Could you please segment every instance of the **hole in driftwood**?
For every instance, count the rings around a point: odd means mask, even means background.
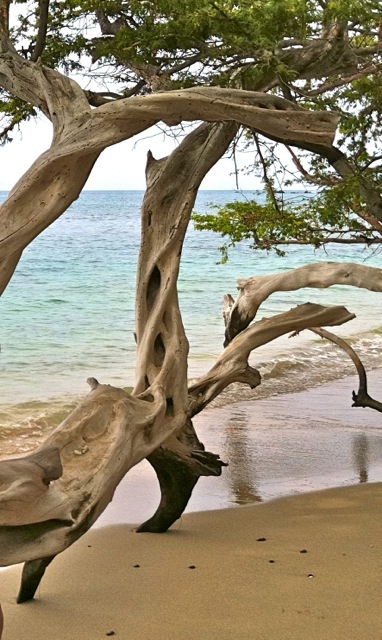
[[[166,415],[169,416],[173,416],[174,414],[174,408],[173,401],[172,397],[168,397],[170,398],[166,398]]]
[[[153,269],[148,282],[146,298],[148,310],[150,310],[153,306],[161,284],[161,274],[159,269],[156,265]]]
[[[164,343],[162,337],[163,336],[159,333],[156,338],[154,344],[154,361],[156,366],[161,366],[163,363],[166,351]]]

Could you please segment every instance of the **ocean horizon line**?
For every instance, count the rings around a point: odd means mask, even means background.
[[[234,188],[228,189],[219,188],[199,189],[197,193],[204,192],[222,192],[229,193],[227,192],[238,193],[264,193],[265,187],[261,188],[247,189],[238,189]],[[145,188],[127,189],[109,188],[93,189],[89,189],[83,188],[81,193],[118,192],[135,193],[143,193],[147,190]],[[314,188],[309,189],[288,189],[278,190],[277,193],[313,193],[317,190]],[[0,193],[9,193],[12,189],[0,189]]]

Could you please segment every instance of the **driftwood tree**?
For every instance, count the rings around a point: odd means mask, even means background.
[[[228,297],[226,348],[210,371],[189,388],[187,378],[188,345],[178,305],[177,282],[182,246],[199,185],[208,171],[228,148],[240,125],[285,144],[305,147],[308,143],[330,154],[339,116],[328,111],[310,111],[282,97],[261,92],[213,87],[199,87],[137,95],[106,102],[85,91],[73,80],[40,62],[37,54],[44,37],[43,7],[50,3],[40,3],[41,37],[29,58],[17,53],[9,36],[8,15],[10,0],[0,0],[0,84],[8,93],[42,111],[54,126],[53,144],[17,183],[0,209],[0,291],[6,287],[26,246],[76,200],[100,152],[109,146],[134,135],[161,121],[170,126],[186,121],[203,121],[169,156],[156,161],[150,154],[147,163],[147,189],[142,208],[142,232],[137,283],[136,312],[137,360],[136,385],[131,395],[90,378],[90,393],[33,455],[0,463],[0,565],[25,562],[18,602],[31,599],[50,561],[87,531],[113,497],[114,490],[128,469],[147,457],[158,475],[162,497],[157,511],[138,531],[164,532],[181,515],[200,475],[220,475],[223,464],[218,455],[205,451],[192,426],[192,418],[232,382],[241,382],[253,388],[260,384],[260,374],[247,364],[250,351],[288,332],[342,324],[354,316],[343,307],[326,307],[308,303],[272,318],[250,324],[260,303],[278,287],[284,290],[310,286],[329,286],[348,278],[348,284],[381,290],[379,270],[352,267],[349,275],[331,265],[286,275],[277,282],[262,280],[259,292],[258,282],[240,283],[241,292],[236,304]],[[106,30],[111,24],[102,14],[99,20]]]

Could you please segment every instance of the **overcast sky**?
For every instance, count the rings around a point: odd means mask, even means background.
[[[145,188],[145,179],[144,174],[147,150],[151,150],[156,158],[162,157],[170,152],[174,147],[175,143],[161,134],[151,137],[159,131],[153,128],[134,138],[106,149],[99,158],[86,184],[84,189],[95,190],[141,190]],[[0,190],[5,191],[11,189],[16,182],[30,166],[37,157],[49,147],[51,139],[51,124],[41,116],[37,122],[32,121],[23,125],[21,135],[16,132],[13,136],[13,142],[0,148]],[[228,158],[221,160],[208,174],[202,184],[202,189],[215,189],[236,190],[236,184],[233,161]],[[253,176],[240,175],[239,189],[263,189],[263,184]],[[240,164],[244,166],[250,162],[249,155],[240,157]]]

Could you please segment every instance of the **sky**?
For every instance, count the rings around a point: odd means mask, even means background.
[[[101,154],[84,188],[88,190],[145,190],[145,172],[146,156],[149,148],[157,159],[168,154],[175,146],[174,141],[160,132],[155,127],[131,139],[108,148]],[[52,128],[48,120],[42,116],[36,121],[24,123],[20,133],[13,133],[13,142],[0,148],[0,191],[9,191],[38,156],[48,148],[51,142]],[[236,179],[234,173],[234,165],[232,159],[222,158],[204,179],[201,188],[208,190],[236,190]],[[239,188],[244,190],[263,189],[262,183],[252,175],[248,176],[241,174],[239,180]],[[244,166],[249,163],[250,158],[244,155],[239,157],[239,165]]]

